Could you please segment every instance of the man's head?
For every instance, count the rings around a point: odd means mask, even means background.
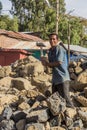
[[[58,34],[54,33],[51,33],[49,36],[49,40],[51,47],[53,47],[57,45],[58,43]]]

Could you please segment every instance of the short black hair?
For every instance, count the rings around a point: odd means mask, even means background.
[[[57,40],[58,38],[58,34],[55,32],[51,33],[48,35],[49,39],[52,35],[56,35]]]

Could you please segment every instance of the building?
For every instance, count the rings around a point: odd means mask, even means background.
[[[17,32],[2,30],[0,30],[0,65],[2,66],[9,65],[19,59],[22,59],[26,57],[26,56],[31,54],[31,52],[29,52],[30,47],[31,48],[35,48],[34,47],[37,41],[38,42],[43,42],[43,40],[41,38],[31,35],[21,33]]]
[[[0,45],[1,51],[0,49],[1,53],[0,51],[2,58],[2,62],[1,60],[2,64],[4,62],[6,63],[3,65],[7,65],[7,62],[8,57],[11,53],[10,62],[8,62],[10,65],[13,62],[11,58],[11,57],[15,57],[12,59],[16,60],[17,59],[18,61],[18,59],[26,57],[26,55],[29,55],[29,53],[33,55],[35,57],[39,59],[40,59],[41,53],[41,49],[38,45],[37,47],[37,42],[42,43],[46,46],[43,47],[43,51],[44,55],[45,55],[47,51],[50,47],[50,43],[48,41],[44,41],[44,40],[38,37],[27,34],[16,32],[8,31],[4,30],[0,30]],[[75,57],[74,58],[78,56],[76,56],[76,52],[78,52],[78,54],[82,56],[82,55],[87,57],[87,48],[84,48],[80,46],[76,45],[70,45],[70,51],[73,52],[73,53]],[[68,51],[68,46],[67,44],[63,44],[66,46],[66,47]],[[6,53],[10,53],[9,54],[6,58],[5,55]],[[27,52],[22,53],[22,50],[25,51]],[[2,49],[5,52],[3,53],[2,54]],[[72,55],[71,55],[70,59],[71,58],[74,56]],[[15,56],[13,56],[14,54]],[[15,58],[16,56],[16,59]]]

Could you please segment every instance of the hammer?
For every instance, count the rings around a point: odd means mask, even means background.
[[[36,44],[39,48],[40,47],[41,56],[43,56],[43,47],[44,47],[46,46],[42,43],[37,42]]]

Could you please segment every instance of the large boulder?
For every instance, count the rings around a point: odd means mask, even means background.
[[[34,77],[32,77],[31,82],[31,84],[37,86],[38,90],[43,93],[45,93],[47,89],[48,91],[49,87],[53,86],[52,85],[51,80],[51,76],[50,76],[46,74],[42,75],[41,75]]]
[[[20,77],[18,78],[13,78],[11,82],[12,84],[12,88],[15,88],[21,91],[22,90],[24,89],[25,90],[33,89],[34,88],[28,80]]]
[[[11,88],[11,84],[12,78],[8,76],[9,77],[5,77],[0,80],[0,91],[1,93],[5,93]]]

